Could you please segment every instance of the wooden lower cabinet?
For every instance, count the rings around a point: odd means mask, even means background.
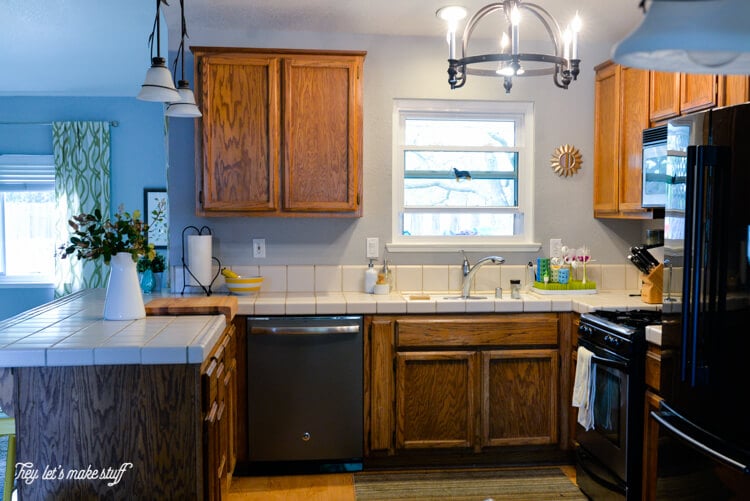
[[[656,394],[646,390],[645,403],[644,430],[643,464],[642,500],[646,501],[651,501],[655,499],[656,491],[659,431],[659,424],[650,416],[650,412],[659,408],[659,404],[662,398]]]
[[[512,446],[556,445],[559,440],[559,418],[560,396],[559,387],[558,316],[550,313],[528,314],[514,314],[409,316],[397,317],[375,316],[365,320],[368,333],[366,384],[366,453],[394,455],[436,450],[461,452],[470,455]]]
[[[236,396],[236,383],[235,326],[230,324],[210,356],[208,364],[201,374],[203,418],[203,449],[205,485],[205,499],[210,500],[227,499],[237,456],[237,445],[235,439],[235,432],[237,411]]]
[[[116,485],[92,476],[18,483],[19,499],[30,500],[63,499],[156,499],[211,500],[226,499],[235,455],[234,427],[230,419],[235,411],[234,328],[229,325],[203,364],[53,366],[14,368],[17,435],[26,438],[18,442],[17,457],[19,461],[32,463],[42,471],[46,466],[66,471],[91,469],[124,468]]]
[[[396,449],[425,448],[470,448],[476,443],[477,396],[478,392],[477,353],[470,351],[451,351],[441,352],[432,351],[428,352],[400,352],[396,354]]]

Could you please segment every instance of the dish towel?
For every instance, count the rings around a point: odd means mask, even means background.
[[[572,401],[572,405],[579,408],[577,419],[578,423],[586,430],[593,428],[594,424],[593,400],[595,395],[595,373],[591,371],[591,362],[593,353],[584,347],[578,345],[577,354],[577,360]]]

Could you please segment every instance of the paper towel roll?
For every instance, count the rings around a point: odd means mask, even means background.
[[[212,278],[212,235],[189,235],[187,238],[188,267],[191,274],[188,274],[188,286],[208,286]]]

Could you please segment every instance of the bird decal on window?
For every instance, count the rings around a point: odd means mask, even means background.
[[[453,170],[457,182],[463,179],[468,180],[472,180],[471,175],[469,171],[463,170],[458,170],[458,169],[454,167]]]

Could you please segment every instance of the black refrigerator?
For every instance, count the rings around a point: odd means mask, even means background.
[[[750,499],[750,265],[750,104],[701,112],[674,119],[668,123],[668,182],[665,212],[665,264],[662,336],[667,344],[661,348],[673,356],[674,368],[662,393],[664,399],[658,411],[652,411],[651,416],[659,425],[658,467],[656,500],[719,500]]]

